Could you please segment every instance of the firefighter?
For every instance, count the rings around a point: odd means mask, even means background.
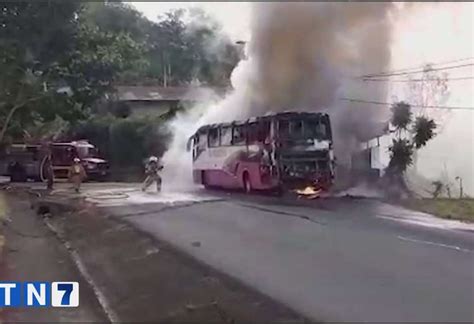
[[[147,188],[151,186],[154,182],[156,182],[157,190],[159,193],[161,190],[161,185],[162,181],[160,175],[157,173],[163,169],[163,167],[159,162],[157,157],[153,156],[151,156],[148,160],[148,162],[146,166],[146,174],[147,176],[142,186],[142,191],[145,192]]]
[[[47,181],[47,190],[53,190],[54,178],[54,172],[52,164],[52,158],[50,153],[48,153],[45,158],[45,162],[44,169]]]
[[[44,153],[44,159],[43,166],[41,172],[43,173],[42,178],[42,180],[46,179],[47,185],[47,190],[51,191],[52,189],[53,191],[54,179],[54,174],[52,158],[52,153],[49,144],[45,143],[44,143],[42,148]]]
[[[69,169],[68,175],[69,181],[73,183],[73,187],[77,194],[79,192],[82,181],[86,178],[86,173],[84,169],[84,168],[80,162],[80,159],[76,157],[75,159],[74,157],[73,163]]]

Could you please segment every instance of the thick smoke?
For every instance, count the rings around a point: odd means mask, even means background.
[[[358,138],[368,136],[376,124],[388,117],[386,108],[357,105],[339,100],[341,96],[357,98],[386,98],[386,89],[384,83],[366,84],[353,77],[368,73],[384,71],[389,67],[391,26],[389,13],[393,5],[389,3],[331,3],[254,3],[251,31],[251,40],[248,46],[248,59],[239,63],[232,75],[233,92],[222,101],[209,106],[199,119],[192,117],[194,127],[187,126],[187,130],[190,134],[203,124],[214,122],[220,122],[262,115],[268,112],[292,111],[326,111],[330,113],[334,125],[336,153],[349,152]],[[175,163],[169,154],[165,154],[165,163]],[[184,145],[186,139],[182,138],[174,143]],[[347,159],[339,154],[339,161]],[[183,116],[183,124],[187,118]]]
[[[364,98],[386,98],[386,85],[381,83],[368,85],[354,78],[363,74],[386,70],[390,63],[390,47],[391,27],[389,13],[393,5],[389,3],[280,3],[266,4],[255,4],[252,31],[252,41],[249,49],[255,71],[250,81],[251,106],[247,107],[249,115],[256,115],[271,111],[293,110],[328,111],[333,119],[338,151],[346,152],[360,139],[369,136],[375,125],[386,117],[386,112],[383,108],[350,103],[339,100],[341,97]]]

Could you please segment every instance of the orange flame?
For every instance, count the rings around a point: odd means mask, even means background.
[[[296,189],[295,191],[299,196],[303,196],[309,199],[314,199],[319,197],[321,192],[321,189],[315,189],[317,188],[310,186],[308,186],[303,189]]]

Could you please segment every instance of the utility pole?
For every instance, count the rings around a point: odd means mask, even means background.
[[[463,189],[462,178],[459,176],[458,175],[455,179],[459,181],[460,189],[460,199],[464,198],[463,197]]]
[[[162,53],[162,61],[163,79],[163,87],[167,88],[167,73],[168,67],[165,53]]]

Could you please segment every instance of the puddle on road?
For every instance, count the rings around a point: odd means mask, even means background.
[[[377,209],[377,217],[394,221],[402,222],[422,226],[441,229],[474,231],[474,224],[466,223],[459,221],[442,219],[426,213],[413,211],[400,207],[387,204],[380,204]]]
[[[128,188],[129,189],[86,190],[82,196],[85,196],[87,201],[94,203],[101,207],[119,206],[141,204],[156,203],[171,204],[187,202],[198,202],[212,200],[216,198],[196,191],[182,192],[171,192],[165,191],[160,193],[151,191],[149,192],[143,192],[139,189]]]

